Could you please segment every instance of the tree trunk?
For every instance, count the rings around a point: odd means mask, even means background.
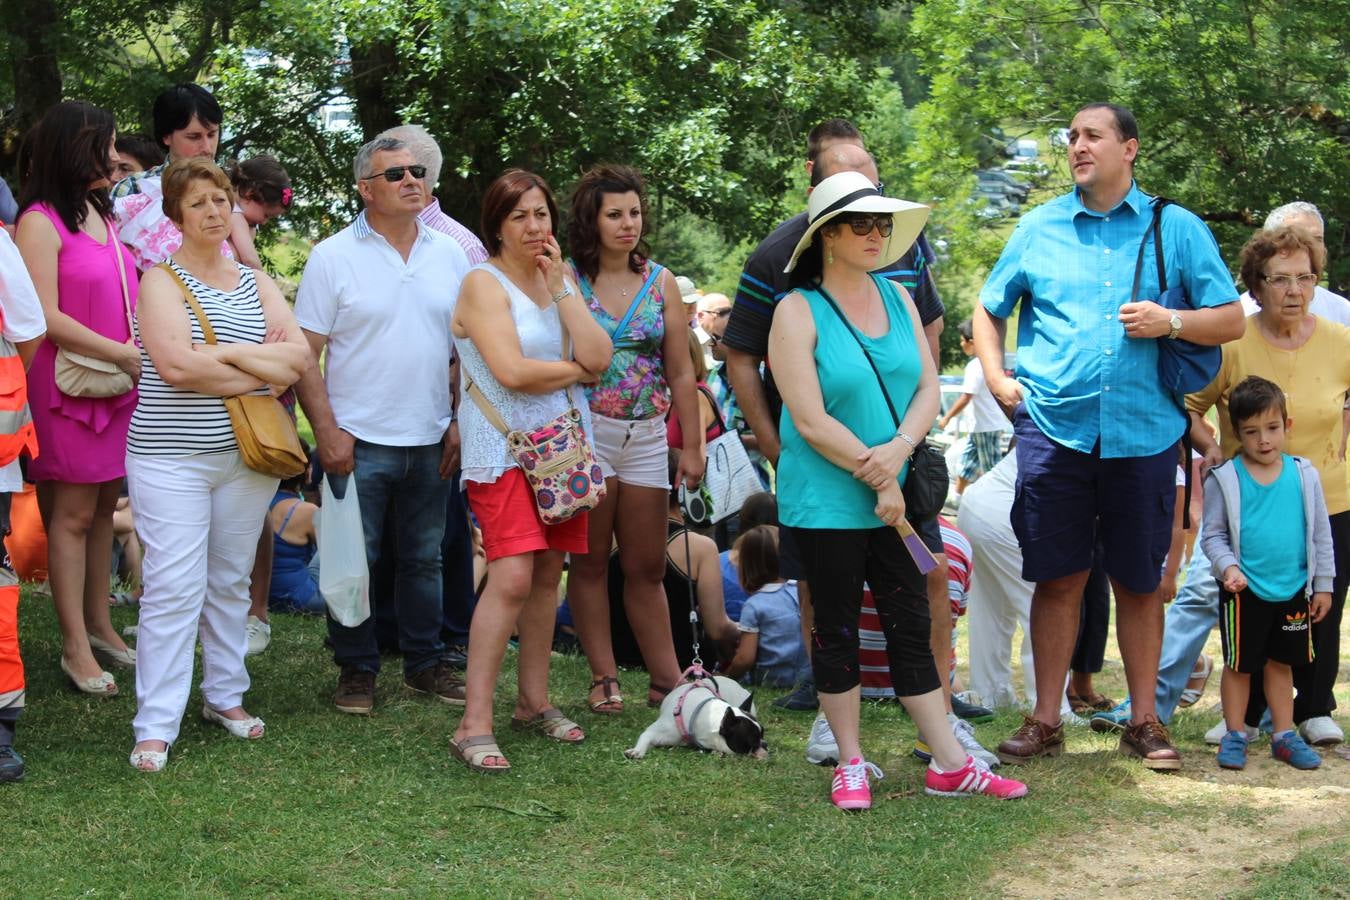
[[[349,94],[355,101],[357,117],[361,127],[363,140],[370,140],[381,131],[400,124],[396,107],[387,95],[386,89],[398,67],[397,51],[393,42],[381,40],[370,44],[352,45],[350,49],[351,69]]]
[[[3,22],[15,95],[14,116],[4,121],[3,132],[0,136],[0,167],[11,171],[17,150],[18,139],[35,123],[48,108],[62,99],[62,79],[57,53],[57,44],[65,30],[55,0],[0,0],[0,18]]]

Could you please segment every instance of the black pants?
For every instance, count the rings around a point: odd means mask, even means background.
[[[1104,551],[1099,541],[1094,556],[1093,565],[1084,589],[1076,644],[1071,663],[1072,672],[1083,674],[1096,674],[1102,671],[1109,629],[1110,605],[1110,584],[1103,565]]]
[[[814,614],[812,661],[817,691],[830,694],[847,692],[860,684],[859,638],[858,628],[864,581],[870,586],[885,637],[893,687],[898,697],[919,696],[941,688],[930,645],[930,623],[925,576],[918,570],[894,528],[854,529],[791,529],[807,582],[811,585]]]
[[[1293,711],[1294,723],[1301,723],[1311,718],[1329,716],[1337,707],[1333,691],[1339,667],[1340,630],[1350,576],[1350,510],[1330,516],[1336,573],[1333,585],[1331,607],[1323,620],[1312,625],[1312,641],[1315,657],[1311,664],[1293,669],[1295,696]],[[1258,726],[1266,710],[1262,673],[1254,673],[1251,677],[1250,693],[1245,722],[1253,727]]]

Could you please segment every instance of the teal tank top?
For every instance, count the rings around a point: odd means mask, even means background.
[[[835,313],[817,289],[798,289],[811,309],[817,335],[814,359],[826,412],[845,426],[867,446],[881,445],[895,436],[896,425],[876,377],[853,333],[864,343],[883,379],[901,421],[917,389],[921,373],[920,346],[904,301],[892,281],[873,275],[891,326],[884,335],[874,338],[861,333]],[[875,512],[876,492],[815,451],[800,435],[785,404],[780,419],[781,448],[777,478],[780,522],[802,528],[863,529],[883,527]],[[779,383],[796,373],[774,370]],[[898,476],[902,484],[908,472],[908,462]]]
[[[1240,545],[1242,557],[1239,566],[1252,592],[1264,600],[1276,603],[1284,602],[1301,593],[1306,586],[1308,577],[1305,512],[1301,477],[1295,459],[1283,453],[1281,474],[1269,485],[1261,485],[1250,475],[1241,454],[1234,461],[1240,489]]]

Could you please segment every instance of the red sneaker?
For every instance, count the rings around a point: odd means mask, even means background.
[[[943,773],[938,772],[930,765],[925,775],[926,793],[930,795],[960,797],[983,794],[1002,799],[1014,799],[1026,796],[1027,786],[1021,782],[992,773],[986,765],[968,756],[965,766],[956,771]]]
[[[831,793],[831,801],[838,809],[849,810],[859,810],[871,808],[871,793],[868,778],[869,773],[879,779],[884,777],[882,771],[874,765],[855,757],[846,765],[835,767]]]

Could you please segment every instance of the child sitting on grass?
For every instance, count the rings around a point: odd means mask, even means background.
[[[776,526],[760,525],[749,529],[738,538],[735,547],[739,560],[740,582],[747,595],[738,624],[740,634],[734,658],[723,673],[735,679],[752,670],[753,683],[789,688],[810,673],[810,663],[801,637],[801,616],[796,582],[782,579],[779,570],[778,534]]]
[[[1248,740],[1243,719],[1249,697],[1251,672],[1263,672],[1265,697],[1273,719],[1272,757],[1300,769],[1317,769],[1321,759],[1294,730],[1292,666],[1309,664],[1312,656],[1311,625],[1327,615],[1334,574],[1334,555],[1328,515],[1317,471],[1308,460],[1283,454],[1286,431],[1290,427],[1284,393],[1271,382],[1253,375],[1240,382],[1229,397],[1229,416],[1241,445],[1237,457],[1210,470],[1204,500],[1203,548],[1224,591],[1220,622],[1224,667],[1220,691],[1227,729],[1216,758],[1222,768],[1241,769],[1246,765]]]

